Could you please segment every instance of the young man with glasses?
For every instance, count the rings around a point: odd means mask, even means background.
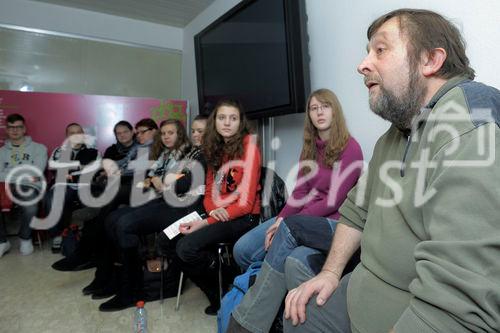
[[[6,131],[7,139],[4,146],[0,148],[0,182],[1,186],[8,185],[5,189],[6,195],[11,197],[21,211],[21,224],[19,233],[20,241],[20,251],[22,255],[30,255],[33,251],[30,223],[33,217],[37,214],[39,196],[42,188],[42,179],[47,161],[47,149],[44,145],[33,142],[31,138],[26,135],[25,119],[20,114],[12,114],[6,117],[7,124]],[[7,238],[5,227],[4,212],[2,212],[2,221],[0,221],[0,257],[10,250],[11,245]]]

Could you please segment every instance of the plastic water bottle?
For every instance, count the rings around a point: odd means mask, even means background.
[[[138,301],[136,304],[136,308],[134,314],[134,333],[147,333],[147,315],[146,310],[144,307],[145,302],[143,301]]]

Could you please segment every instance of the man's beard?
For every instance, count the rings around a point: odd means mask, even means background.
[[[427,90],[427,88],[416,70],[410,69],[408,84],[405,90],[398,96],[392,92],[384,88],[382,82],[379,82],[380,95],[369,100],[371,110],[382,118],[389,121],[401,130],[407,130],[411,128],[411,125],[414,118],[419,115]]]

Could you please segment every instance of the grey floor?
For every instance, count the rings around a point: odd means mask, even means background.
[[[10,252],[0,258],[0,332],[32,333],[57,332],[132,332],[133,308],[113,313],[103,313],[98,311],[98,305],[103,301],[96,301],[87,296],[82,296],[81,289],[92,280],[94,269],[77,272],[57,272],[49,266],[62,256],[52,254],[47,242],[41,251],[37,246],[32,256],[20,256],[17,238],[9,238],[13,246]],[[180,332],[184,333],[199,332],[216,332],[216,317],[204,315],[203,310],[209,303],[200,290],[190,283],[182,296],[180,310],[175,312],[175,298],[167,299],[162,305],[158,301],[146,304],[149,332]]]

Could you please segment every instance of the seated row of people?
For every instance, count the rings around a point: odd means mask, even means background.
[[[112,200],[102,207],[97,217],[87,223],[85,228],[93,230],[83,237],[78,248],[72,256],[55,263],[53,267],[62,270],[71,270],[88,259],[88,252],[94,252],[97,263],[95,279],[82,291],[96,299],[115,296],[100,306],[101,311],[120,310],[133,305],[142,297],[142,264],[138,249],[140,235],[158,232],[185,215],[197,211],[203,218],[180,226],[182,236],[170,239],[161,233],[160,244],[168,254],[167,297],[175,294],[181,270],[204,291],[211,304],[205,313],[214,314],[219,306],[217,262],[211,246],[220,242],[235,242],[242,236],[235,249],[235,257],[242,267],[257,258],[263,259],[282,220],[288,216],[297,215],[322,217],[328,224],[338,217],[338,208],[358,178],[362,167],[361,148],[348,132],[339,102],[331,90],[321,89],[311,94],[308,101],[298,181],[290,200],[278,217],[265,222],[258,226],[260,209],[260,171],[261,159],[255,136],[252,136],[241,105],[237,101],[226,100],[219,103],[206,122],[206,129],[201,140],[200,133],[204,129],[194,127],[204,122],[201,118],[193,122],[192,136],[202,148],[191,145],[181,122],[170,120],[161,123],[158,134],[155,122],[145,119],[136,124],[137,143],[133,141],[130,124],[121,121],[114,128],[117,144],[107,149],[104,157],[111,158],[117,162],[108,165],[103,159],[106,183],[119,182],[119,190]],[[133,180],[133,173],[127,166],[141,154],[149,154],[148,159],[155,160],[145,179]],[[206,176],[199,188],[192,190],[192,163],[199,163]],[[131,202],[135,192],[140,194],[150,188],[154,189],[142,205]],[[81,144],[72,144],[72,161],[85,147]],[[66,130],[81,135],[81,127],[71,123]],[[67,226],[68,213],[64,212],[58,227]],[[66,186],[66,196],[72,196],[72,184]],[[119,274],[115,262],[121,262]],[[174,200],[188,201],[184,205]],[[55,187],[48,192],[53,196]]]
[[[175,296],[181,270],[204,291],[211,304],[205,312],[213,315],[219,307],[217,261],[211,246],[220,242],[235,242],[248,231],[253,230],[250,234],[262,234],[275,221],[268,221],[258,227],[260,208],[260,153],[254,136],[250,135],[250,130],[241,105],[234,101],[227,100],[219,103],[208,119],[200,149],[190,147],[182,124],[172,121],[161,123],[159,136],[153,146],[152,157],[157,159],[144,184],[153,187],[159,194],[152,200],[138,206],[103,208],[95,222],[98,230],[94,242],[98,260],[95,278],[84,290],[84,294],[90,294],[97,299],[115,296],[100,306],[101,311],[120,310],[133,305],[142,296],[142,265],[138,251],[140,235],[159,232],[172,223],[195,210],[205,218],[182,225],[180,229],[182,236],[171,239],[161,233],[160,244],[168,255],[167,287],[166,296]],[[275,230],[282,218],[294,214],[313,215],[329,217],[337,214],[338,207],[358,178],[362,164],[361,148],[348,133],[338,100],[330,90],[322,89],[310,95],[305,126],[305,140],[301,160],[309,169],[300,168],[299,177],[314,176],[305,182],[301,180],[292,197],[303,203],[290,202],[285,208],[273,229]],[[176,192],[174,198],[186,199],[186,189],[191,188],[192,176],[188,167],[191,161],[196,161],[206,168],[206,177],[203,183],[206,193],[188,205],[178,205],[165,199],[170,191]],[[264,236],[252,244],[262,244],[258,252],[264,253]],[[305,163],[308,160],[317,160],[320,171],[313,170],[314,165]],[[331,189],[337,191],[333,202],[329,202]],[[118,261],[122,264],[120,269],[114,263]],[[342,180],[347,170],[350,174]],[[312,198],[306,198],[307,194],[313,194]],[[357,170],[351,166],[358,163]],[[203,191],[194,191],[198,195]]]
[[[53,239],[53,251],[57,251],[60,245],[61,231],[69,225],[73,210],[82,206],[78,191],[85,185],[91,185],[93,196],[101,193],[109,176],[122,174],[121,181],[126,184],[132,182],[133,171],[128,169],[128,163],[134,160],[142,143],[151,144],[157,128],[156,123],[151,119],[143,119],[136,124],[136,134],[129,121],[119,121],[114,128],[117,143],[107,148],[103,156],[102,165],[99,152],[87,143],[94,141],[86,135],[80,124],[72,123],[65,127],[65,139],[62,145],[56,148],[47,160],[47,150],[44,145],[33,142],[26,134],[27,129],[24,117],[18,114],[12,114],[5,118],[7,123],[6,130],[7,138],[4,146],[0,148],[0,182],[8,184],[8,188],[1,185],[0,198],[9,206],[2,209],[2,214],[8,213],[14,200],[14,206],[21,214],[20,238],[21,254],[31,254],[33,250],[30,225],[44,229],[49,225],[49,234]],[[5,223],[0,223],[0,257],[11,249],[6,236]],[[92,175],[103,166],[104,170],[87,182],[80,181],[83,172]],[[48,216],[42,224],[40,219],[33,218],[40,213]],[[49,176],[45,180],[44,173],[48,161]],[[45,193],[46,181],[53,184]],[[204,116],[199,116],[199,122],[204,123]],[[39,202],[43,203],[41,213]],[[67,172],[57,172],[65,169]],[[123,189],[120,193],[127,192]],[[89,165],[95,165],[90,169]]]
[[[218,308],[219,301],[218,297],[216,261],[210,247],[219,242],[234,242],[244,233],[257,225],[260,210],[259,185],[261,157],[255,137],[251,136],[247,121],[240,104],[236,101],[226,100],[220,102],[208,119],[201,147],[191,147],[181,122],[167,121],[161,124],[161,152],[153,157],[158,157],[146,181],[146,188],[149,183],[160,193],[157,198],[137,207],[124,207],[108,214],[103,224],[105,230],[99,246],[100,252],[95,278],[89,286],[84,289],[84,293],[90,293],[96,298],[115,296],[98,307],[102,311],[114,311],[133,306],[138,299],[142,299],[142,263],[139,256],[139,236],[160,231],[180,218],[196,210],[203,218],[182,225],[180,231],[184,236],[170,239],[162,234],[160,244],[168,254],[169,265],[166,280],[169,281],[166,297],[175,295],[181,270],[205,292],[211,304],[205,312],[214,314]],[[197,186],[193,188],[194,177],[192,163],[198,163],[206,175]],[[117,259],[123,264],[116,285],[108,283],[116,273],[114,263]],[[168,196],[168,192],[175,192],[174,196]],[[242,161],[241,165],[230,162]]]
[[[255,144],[250,145],[246,121],[239,105],[222,101],[216,108],[209,119],[203,142],[203,149],[208,166],[204,204],[201,210],[209,214],[207,219],[192,222],[181,226],[181,233],[186,235],[179,239],[170,240],[162,234],[161,246],[169,250],[169,268],[166,279],[175,287],[167,291],[166,296],[173,296],[177,290],[175,282],[181,270],[204,291],[211,303],[205,312],[213,315],[219,307],[219,299],[217,281],[217,262],[211,246],[219,242],[233,242],[257,225],[260,206],[259,197],[260,159]],[[305,183],[298,185],[291,200],[303,201],[299,206],[294,202],[289,203],[282,212],[283,216],[296,214],[325,216],[336,215],[338,208],[350,189],[356,182],[362,167],[362,156],[360,147],[347,131],[341,108],[335,95],[330,91],[322,89],[312,94],[308,102],[308,113],[306,117],[304,146],[301,161],[316,160],[321,170],[317,172],[301,169],[298,177],[302,178],[311,172],[314,176]],[[101,305],[100,309],[104,311],[117,310],[133,305],[135,300],[140,298],[140,281],[141,275],[136,261],[133,265],[136,273],[122,272],[121,288],[113,299]],[[126,208],[113,213],[116,217],[105,222],[115,226],[108,234],[123,239],[125,233],[134,233],[134,247],[128,255],[137,257],[138,234],[144,233],[137,226],[146,222],[136,222],[143,208]],[[251,239],[248,243],[260,248],[249,252],[264,252],[264,237],[258,237],[262,230],[266,230],[273,221],[268,221],[251,231],[247,238]],[[215,202],[211,192],[217,188],[221,197],[236,193],[228,204],[222,207]],[[221,169],[224,163],[236,158],[243,159],[243,164],[252,166],[244,170],[236,168]],[[176,218],[170,219],[165,214],[160,221],[151,223],[159,231],[172,222],[179,216],[168,212]],[[243,204],[239,201],[242,193],[247,193],[248,197]],[[192,206],[186,211],[179,210],[181,216],[196,209]],[[336,192],[334,202],[329,202],[332,190]],[[131,286],[129,274],[136,277],[135,284]],[[122,240],[121,253],[129,251]],[[230,156],[231,150],[236,151],[242,148],[242,152]],[[166,204],[160,200],[157,204],[166,208]],[[131,222],[120,223],[120,218],[127,219]],[[312,191],[314,195],[310,198],[303,198]],[[247,176],[248,184],[242,183]],[[152,222],[154,218],[144,217]],[[176,241],[175,251],[171,250]],[[153,232],[149,228],[146,233]]]
[[[167,289],[167,295],[177,289],[179,274],[181,270],[203,289],[212,304],[206,312],[215,313],[218,307],[217,278],[216,264],[212,254],[206,249],[218,242],[234,242],[244,233],[257,225],[260,210],[259,183],[261,158],[255,137],[251,133],[242,106],[236,101],[226,100],[220,102],[207,121],[200,117],[193,122],[192,129],[194,145],[190,144],[182,123],[170,119],[161,123],[159,133],[153,141],[149,157],[155,160],[145,180],[124,182],[124,171],[119,172],[122,183],[118,192],[111,202],[101,208],[97,217],[87,223],[86,227],[93,226],[93,232],[84,235],[74,256],[57,261],[52,267],[62,270],[69,270],[82,263],[83,244],[93,244],[92,250],[97,253],[97,268],[94,280],[83,290],[84,294],[91,294],[93,298],[98,299],[115,295],[112,299],[100,306],[101,311],[119,310],[134,305],[136,300],[142,297],[141,293],[142,265],[138,251],[140,235],[161,231],[170,224],[195,210],[205,219],[183,225],[181,231],[185,236],[172,239],[165,237],[159,241],[169,254],[169,267],[166,280],[172,282],[172,287]],[[140,182],[141,193],[150,188],[154,189],[153,197],[138,205],[130,201]],[[195,189],[191,186],[194,180],[191,164],[198,164],[206,178],[199,179],[200,183]],[[152,124],[142,129],[139,122],[136,127],[139,142],[144,144],[148,139],[141,141],[149,131],[153,135]],[[116,272],[116,261],[121,263],[120,274]],[[108,182],[117,173],[108,171]],[[175,194],[169,202],[168,192]],[[201,138],[206,123],[207,129]],[[129,207],[119,207],[122,203]],[[232,223],[216,223],[224,221]]]

